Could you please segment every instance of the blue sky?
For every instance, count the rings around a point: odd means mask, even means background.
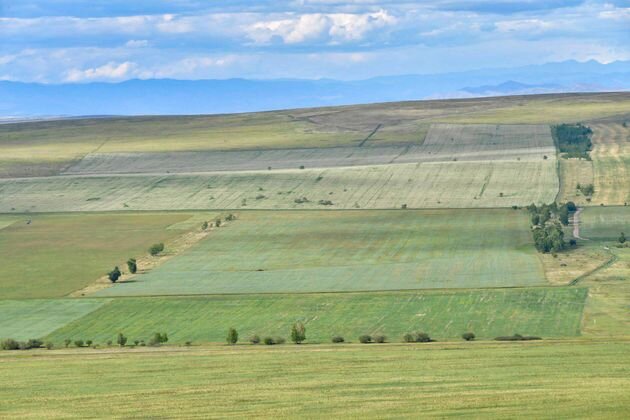
[[[537,1],[431,0],[427,1],[325,0],[266,1],[128,0],[0,0],[0,79],[49,83],[77,83],[156,78],[196,79],[241,77],[258,79],[277,78],[311,78],[360,79],[383,75],[455,72],[472,69],[519,66],[572,59],[583,61],[593,59],[604,63],[630,59],[630,1]]]

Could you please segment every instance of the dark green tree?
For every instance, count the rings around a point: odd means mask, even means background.
[[[129,271],[131,274],[135,274],[137,271],[137,263],[135,258],[130,258],[127,262],[127,264]]]
[[[306,337],[305,327],[304,326],[301,322],[298,322],[294,324],[293,325],[290,333],[291,339],[295,344],[299,344],[304,341],[305,341]]]
[[[108,277],[111,282],[114,283],[119,279],[122,274],[117,265],[113,270],[108,273]]]
[[[238,341],[238,332],[233,328],[229,328],[227,335],[226,340],[229,345],[233,345],[237,343]]]

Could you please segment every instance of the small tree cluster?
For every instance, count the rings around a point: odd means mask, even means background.
[[[270,345],[283,344],[285,343],[285,339],[281,337],[266,337],[263,339],[263,343],[266,345]]]
[[[168,342],[168,337],[166,333],[162,333],[156,332],[151,338],[149,341],[149,345],[152,346],[159,346],[164,343]]]
[[[163,249],[165,248],[163,243],[155,243],[157,244],[153,244],[149,249],[149,254],[152,256],[156,256],[165,250]]]
[[[531,217],[533,239],[537,250],[544,253],[562,251],[566,246],[564,239],[564,233],[562,228],[562,224],[568,224],[569,212],[568,208],[575,208],[575,203],[569,203],[558,206],[555,202],[553,204],[537,206],[534,203],[527,207]]]
[[[0,344],[0,348],[3,350],[27,350],[35,348],[41,348],[43,344],[42,340],[36,339],[30,339],[27,341],[17,341],[11,338],[3,340]]]
[[[413,333],[408,333],[403,336],[403,340],[406,342],[410,343],[415,342],[431,342],[433,341],[427,333],[423,332],[411,332]]]
[[[462,338],[466,341],[473,341],[475,338],[475,334],[471,332],[467,332],[463,334],[462,333]]]

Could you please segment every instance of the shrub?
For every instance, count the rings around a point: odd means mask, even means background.
[[[162,333],[156,332],[149,341],[148,345],[153,346],[158,346],[164,343],[168,342],[168,337],[166,333]]]
[[[203,230],[207,230],[208,226],[208,222],[206,221],[204,221],[201,226],[202,231]]]
[[[74,340],[74,345],[77,347],[83,347],[84,345],[84,344],[83,340],[78,339],[80,340]]]
[[[416,342],[430,342],[435,341],[430,338],[429,334],[423,332],[419,332],[415,334]]]
[[[119,346],[122,347],[127,343],[127,337],[126,337],[121,333],[119,333],[116,341]]]
[[[369,335],[361,335],[359,338],[360,343],[367,344],[372,342],[372,337]]]
[[[576,239],[570,239],[569,243],[571,247],[572,246],[576,246],[577,244],[577,243]]]
[[[294,324],[293,325],[290,332],[291,340],[293,342],[296,344],[299,344],[305,340],[306,338],[304,325],[300,322]]]
[[[162,252],[163,252],[164,248],[164,244],[162,243],[155,243],[157,244],[153,244],[149,249],[149,254],[152,256],[156,256]]]
[[[252,344],[255,345],[260,343],[261,341],[260,337],[258,335],[254,335],[250,337],[248,341]]]
[[[114,283],[119,279],[122,274],[117,265],[112,271],[111,270],[108,274],[108,277],[111,282]]]
[[[401,209],[407,209],[407,204],[402,204],[401,207]]]
[[[46,342],[45,345],[46,349],[51,350],[54,348],[54,343],[50,342]]]
[[[577,209],[577,207],[574,202],[570,201],[566,203],[566,207],[568,211],[573,212],[575,212]]]
[[[215,221],[215,225],[217,228],[221,226],[222,222],[223,221],[219,218],[218,217]]]
[[[236,217],[232,214],[231,213],[227,215],[225,219],[227,221],[232,221],[236,219]]]
[[[64,344],[66,348],[69,347],[69,346],[71,342],[71,340],[69,339],[65,339],[64,342]]]
[[[415,335],[411,333],[406,333],[403,337],[404,342],[409,343],[415,342]]]
[[[192,342],[190,341],[186,341],[185,344],[185,346],[190,347],[192,344]]]
[[[330,200],[319,200],[318,204],[321,205],[327,205],[325,206],[333,205],[333,202]]]
[[[237,343],[238,341],[238,335],[237,331],[233,328],[229,328],[227,335],[226,340],[229,345],[233,345]]]
[[[139,346],[140,342],[140,341],[136,339],[135,341],[134,339],[134,344],[135,346]]]
[[[386,341],[386,336],[382,335],[377,335],[373,336],[373,341],[377,343],[385,343]]]
[[[19,344],[16,340],[12,339],[6,339],[2,341],[1,346],[2,350],[17,350],[20,348]]]
[[[275,342],[273,338],[271,337],[266,337],[263,339],[263,343],[266,345],[271,345],[275,344]]]
[[[333,336],[331,341],[333,342],[331,343],[343,343],[345,341],[343,337],[341,336]]]
[[[284,344],[286,342],[285,338],[281,337],[276,337],[272,340],[274,340],[275,344]]]
[[[305,166],[304,165],[300,165],[299,169],[305,169]]]
[[[40,348],[43,346],[44,342],[38,339],[29,339],[27,342],[28,349],[29,348]]]
[[[620,237],[619,235],[618,241],[620,244],[624,244],[626,242],[626,238],[624,232],[621,232]]]
[[[523,336],[519,334],[515,334],[511,336],[500,336],[495,338],[495,340],[500,341],[524,341],[537,340],[541,340],[542,338],[541,337],[533,336]]]
[[[137,271],[137,263],[135,258],[130,258],[127,262],[127,264],[129,271],[131,274],[135,274]]]
[[[113,345],[112,344],[112,340],[109,340],[105,343],[109,346]]]
[[[473,341],[475,338],[475,334],[471,332],[467,332],[463,334],[462,333],[462,338],[467,341]]]

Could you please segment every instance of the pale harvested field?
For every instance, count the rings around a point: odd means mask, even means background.
[[[400,164],[344,168],[241,172],[186,175],[64,176],[43,178],[0,180],[0,212],[28,212],[127,210],[221,209],[315,209],[332,208],[336,209],[365,208],[385,209],[400,208],[404,203],[410,208],[439,208],[506,207],[553,201],[558,189],[555,159],[512,162],[497,161]],[[333,205],[320,205],[319,200],[331,200]],[[310,201],[301,204],[294,201],[304,197]]]
[[[163,152],[143,153],[92,153],[66,170],[64,174],[171,173],[282,169],[339,167],[400,163],[456,161],[510,160],[537,161],[556,152],[548,126],[524,125],[491,125],[485,124],[473,125],[433,124],[429,130],[425,140],[405,145],[355,146],[324,148],[300,148],[236,151]]]
[[[560,191],[558,195],[558,201],[563,202],[572,201],[578,205],[588,205],[586,197],[577,190],[577,184],[586,185],[594,183],[593,166],[593,162],[581,159],[569,159],[559,158],[560,174]]]
[[[593,149],[591,153],[594,169],[595,189],[592,204],[619,205],[630,201],[630,128],[614,123],[610,124],[592,124],[593,133]]]

